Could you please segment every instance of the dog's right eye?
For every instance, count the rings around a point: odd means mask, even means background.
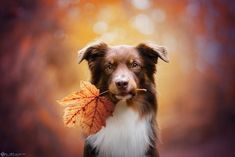
[[[114,64],[110,63],[109,63],[105,65],[105,69],[107,72],[111,72],[114,68]]]

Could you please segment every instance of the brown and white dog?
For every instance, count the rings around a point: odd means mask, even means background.
[[[84,157],[159,157],[156,145],[157,136],[156,123],[157,102],[154,75],[156,69],[155,65],[157,61],[159,57],[166,62],[168,62],[167,52],[165,48],[152,43],[139,44],[138,46],[118,45],[120,46],[110,46],[103,42],[91,44],[79,51],[79,63],[84,59],[88,61],[90,72],[91,70],[91,82],[102,91],[110,90],[107,96],[112,100],[115,105],[115,109],[113,115],[106,120],[106,126],[94,135],[91,135],[86,139],[84,151]],[[138,91],[138,89],[146,89],[146,92]]]

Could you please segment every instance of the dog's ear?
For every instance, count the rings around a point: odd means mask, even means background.
[[[143,55],[147,57],[152,60],[153,60],[154,63],[158,63],[157,62],[158,57],[162,59],[163,61],[168,62],[169,62],[167,51],[165,47],[157,45],[158,44],[150,43],[142,43],[137,46],[137,50]]]
[[[78,51],[78,63],[81,63],[84,59],[88,61],[88,62],[93,61],[99,57],[105,56],[104,55],[108,48],[107,44],[103,42],[96,42],[94,43],[88,44],[87,46],[82,49]]]

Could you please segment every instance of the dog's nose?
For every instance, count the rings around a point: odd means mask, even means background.
[[[128,81],[118,81],[114,83],[116,84],[116,86],[120,89],[126,89],[128,85]]]

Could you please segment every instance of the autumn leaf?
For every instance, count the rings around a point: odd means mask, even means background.
[[[105,93],[100,93],[99,89],[98,89],[93,85],[89,82],[82,81],[80,85],[81,86],[81,90],[76,92],[74,92],[65,97],[60,100],[56,101],[60,104],[65,106],[65,109],[63,119],[66,126],[71,127],[78,126],[81,131],[82,135],[88,136],[97,132],[103,127],[101,126],[105,126],[105,122],[107,118],[107,117],[111,116],[114,109],[114,107],[111,101],[107,98],[103,96],[101,96]]]

